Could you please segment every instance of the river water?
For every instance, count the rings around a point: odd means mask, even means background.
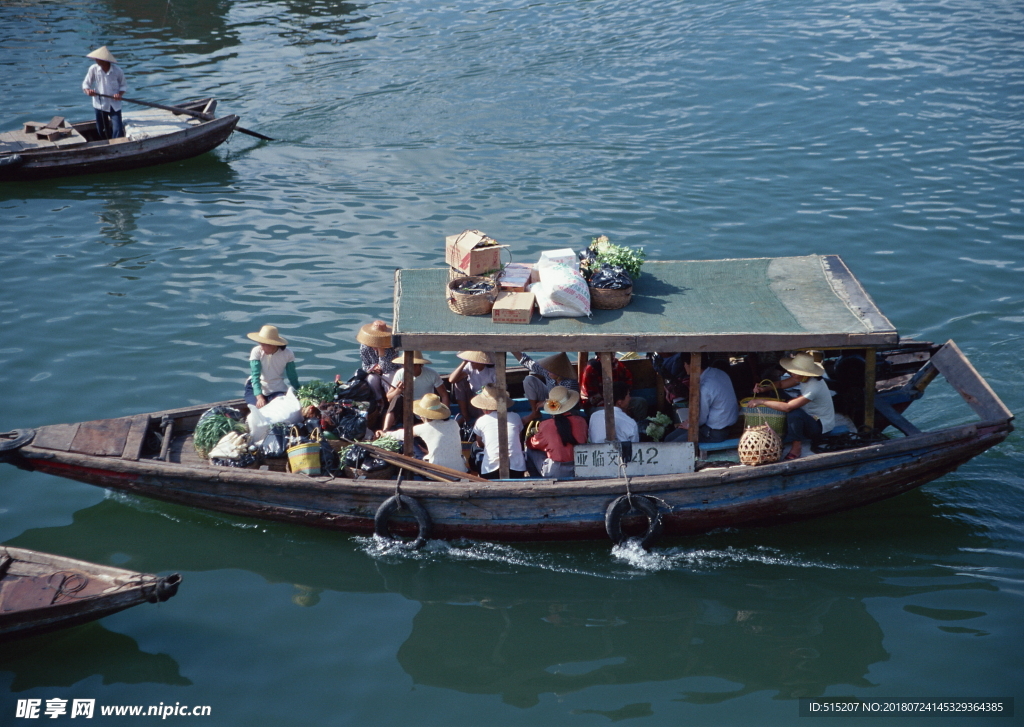
[[[969,0],[842,3],[799,0],[388,2],[149,0],[0,4],[3,129],[59,114],[78,121],[92,114],[79,88],[91,49],[107,43],[129,75],[130,97],[162,102],[212,95],[245,126],[279,140],[268,144],[240,134],[201,159],[133,172],[0,186],[0,429],[128,415],[234,397],[245,375],[249,331],[274,322],[293,343],[302,379],[349,375],[358,360],[354,332],[373,317],[390,318],[393,269],[441,265],[443,237],[471,227],[485,230],[525,261],[552,247],[580,247],[598,232],[662,259],[839,253],[904,336],[957,342],[1012,410],[1022,412],[1024,17],[1020,3]],[[0,541],[144,571],[184,574],[179,595],[74,629],[0,647],[0,723],[14,725],[18,699],[95,699],[101,724],[100,705],[208,705],[216,725],[674,725],[797,724],[800,697],[849,695],[870,702],[1022,697],[1024,447],[1014,434],[1004,444],[919,491],[854,511],[801,524],[666,541],[647,555],[602,544],[518,545],[434,542],[415,555],[387,553],[370,539],[241,519],[120,495],[53,477],[0,468]],[[967,407],[940,380],[911,414],[924,427],[969,419]]]

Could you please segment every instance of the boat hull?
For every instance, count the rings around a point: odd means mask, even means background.
[[[632,494],[648,496],[658,504],[666,535],[690,535],[725,527],[780,524],[842,511],[895,496],[949,473],[973,457],[1003,441],[1014,428],[1008,421],[966,425],[859,448],[756,467],[705,468],[695,473],[633,478],[627,487]],[[376,510],[396,491],[395,481],[313,478],[295,474],[203,466],[190,466],[153,460],[127,461],[37,448],[30,445],[19,450],[20,466],[118,491],[229,514],[364,534],[373,533]],[[606,539],[605,512],[615,499],[628,492],[625,479],[572,481],[516,480],[481,483],[404,482],[400,490],[415,499],[427,510],[435,537],[513,541]],[[411,518],[394,518],[392,532],[411,535],[417,527]]]
[[[121,171],[184,160],[210,151],[225,141],[230,135],[239,121],[239,116],[229,115],[169,134],[135,141],[125,140],[118,143],[93,142],[71,147],[19,152],[21,163],[0,166],[0,181],[24,181],[86,174]]]
[[[181,578],[177,574],[161,577],[8,546],[0,546],[0,632],[0,641],[33,635],[89,622],[143,603],[164,601],[176,594]]]

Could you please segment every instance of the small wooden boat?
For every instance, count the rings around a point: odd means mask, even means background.
[[[212,150],[228,138],[238,123],[240,117],[232,115],[207,120],[158,108],[139,110],[123,110],[126,137],[110,140],[98,139],[94,120],[70,123],[57,116],[47,122],[26,123],[21,130],[0,133],[0,181],[19,181],[125,170],[183,160]],[[179,108],[213,116],[217,101],[208,98],[179,104]]]
[[[952,341],[942,346],[901,341],[838,256],[809,256],[798,258],[647,263],[629,309],[594,312],[593,319],[547,319],[524,326],[493,324],[488,316],[468,317],[450,313],[444,298],[447,270],[401,270],[397,272],[394,344],[406,350],[487,350],[495,353],[498,381],[514,391],[524,371],[504,371],[505,350],[578,351],[585,362],[588,351],[687,351],[772,352],[812,347],[836,358],[856,353],[862,362],[854,387],[867,437],[845,448],[759,466],[719,466],[698,442],[691,445],[691,467],[666,474],[636,474],[634,466],[647,444],[638,445],[622,475],[569,480],[419,481],[412,482],[316,477],[279,471],[218,467],[198,458],[191,434],[207,405],[113,419],[19,430],[0,440],[0,458],[20,467],[157,499],[234,514],[360,533],[375,533],[375,521],[397,492],[415,502],[415,519],[397,517],[393,530],[402,535],[430,530],[435,537],[519,541],[605,538],[643,518],[625,515],[633,508],[648,516],[646,540],[660,528],[667,535],[693,534],[723,527],[777,524],[836,512],[895,496],[945,475],[1006,438],[1013,429],[1011,413]],[[940,373],[959,392],[980,420],[922,432],[904,416],[907,408]],[[635,388],[655,379],[647,359],[632,361]],[[690,385],[690,398],[699,397],[699,375]],[[696,353],[690,369],[700,371],[700,353]],[[608,443],[608,457],[615,458],[618,445]],[[221,404],[245,408],[239,399]]]
[[[145,602],[163,602],[176,594],[181,578],[178,574],[161,577],[10,546],[0,546],[0,640],[31,635],[95,620]]]

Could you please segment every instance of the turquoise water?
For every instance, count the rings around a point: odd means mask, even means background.
[[[213,94],[245,127],[279,139],[270,145],[239,134],[213,153],[179,164],[125,173],[0,186],[0,429],[125,415],[234,397],[245,375],[246,332],[274,322],[294,345],[302,378],[348,375],[357,363],[354,332],[369,319],[390,316],[394,268],[441,264],[443,237],[469,227],[485,230],[526,261],[548,247],[581,246],[599,232],[663,259],[839,253],[904,336],[957,342],[1012,410],[1024,411],[1022,358],[1024,10],[1016,3],[656,2],[341,3],[121,1],[0,4],[3,129],[60,114],[79,121],[92,113],[79,88],[89,49],[108,43],[128,74],[132,97],[161,103]],[[182,572],[179,596],[72,630],[0,647],[0,723],[13,723],[17,699],[92,698],[100,705],[209,704],[216,725],[563,725],[798,724],[799,697],[852,695],[867,701],[1022,697],[1024,449],[1016,436],[935,483],[897,499],[813,522],[667,541],[648,555],[597,544],[513,546],[438,542],[414,555],[383,552],[369,539],[245,520],[125,496],[47,476],[0,468],[0,541],[150,572]],[[967,407],[940,382],[911,413],[923,427],[970,419]]]

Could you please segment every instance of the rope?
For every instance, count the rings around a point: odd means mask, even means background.
[[[50,604],[56,603],[61,597],[74,598],[76,594],[86,587],[89,581],[88,577],[80,573],[67,571],[61,571],[53,574],[48,578],[47,582],[48,586],[53,587],[53,579],[59,576],[61,580],[55,589],[56,592]]]

